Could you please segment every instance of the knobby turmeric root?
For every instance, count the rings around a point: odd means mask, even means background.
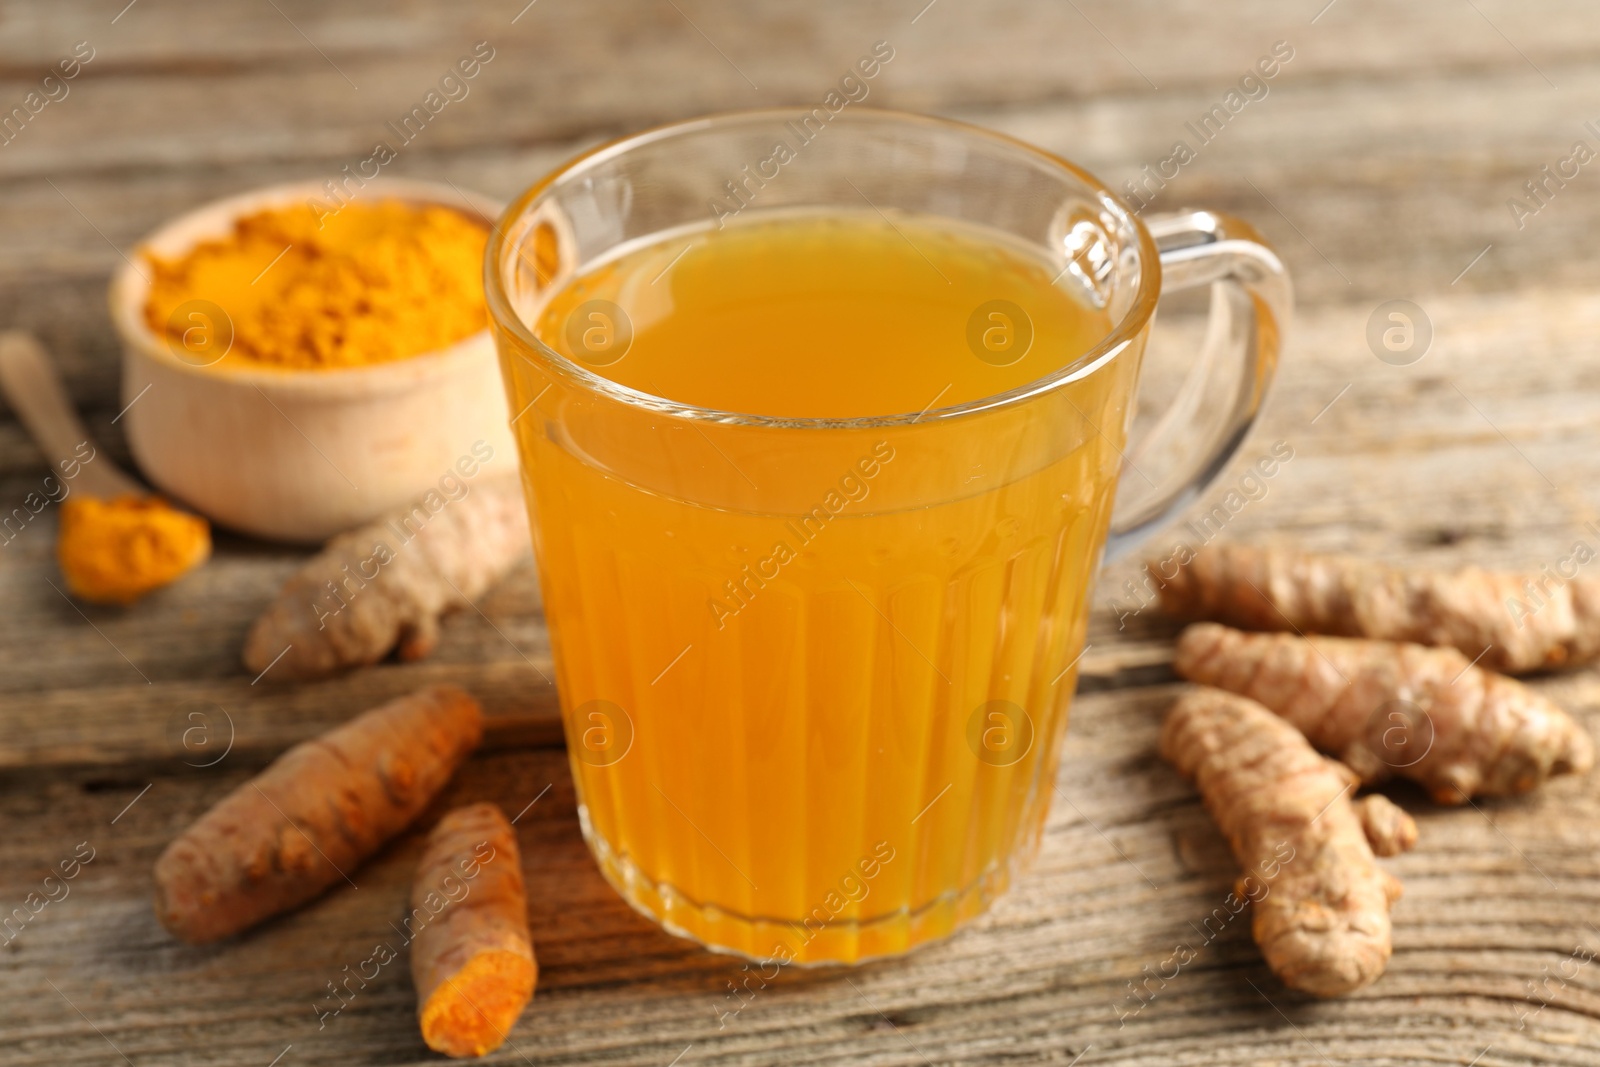
[[[301,681],[326,677],[342,669],[374,664],[396,649],[401,660],[415,660],[427,656],[438,642],[440,616],[470,605],[530,553],[531,545],[523,496],[515,478],[474,484],[466,496],[450,502],[433,492],[412,509],[335,537],[291,578],[249,631],[242,657],[248,670],[259,674],[271,667],[274,679]]]
[[[537,967],[527,920],[525,890],[515,832],[498,806],[484,803],[453,810],[432,831],[411,892],[412,922],[424,923],[412,942],[411,959],[421,1033],[429,1048],[453,1057],[481,1056],[501,1045],[535,990]]]
[[[1418,829],[1412,817],[1383,795],[1374,793],[1357,799],[1354,804],[1366,836],[1374,852],[1380,856],[1391,857],[1410,850],[1418,839]]]
[[[1292,723],[1318,748],[1345,762],[1367,783],[1398,775],[1420,782],[1439,803],[1457,804],[1476,794],[1503,795],[1527,791],[1552,775],[1588,772],[1594,761],[1591,737],[1558,706],[1514,680],[1478,668],[1457,650],[1359,639],[1245,633],[1212,623],[1189,625],[1179,640],[1175,668],[1182,677],[1251,697]]]
[[[1253,701],[1233,694],[1205,688],[1183,695],[1166,718],[1160,738],[1160,754],[1197,785],[1207,810],[1229,841],[1236,860],[1247,873],[1234,891],[1253,902],[1252,934],[1272,971],[1289,987],[1320,996],[1340,995],[1370,984],[1383,973],[1391,953],[1390,906],[1402,895],[1399,881],[1378,866],[1351,792],[1358,781],[1349,769],[1318,754],[1296,729]],[[1388,845],[1414,840],[1414,823],[1408,832],[1389,836]],[[1247,886],[1252,877],[1260,880],[1254,893]]]
[[[1225,545],[1203,548],[1171,578],[1150,564],[1164,610],[1178,618],[1217,621],[1252,630],[1289,630],[1457,648],[1492,670],[1514,673],[1581,664],[1600,658],[1600,579],[1581,577],[1569,580],[1545,571],[1540,574],[1495,573],[1472,567],[1447,572],[1401,569],[1345,558],[1245,545]]]
[[[365,713],[322,736],[289,749],[255,778],[225,797],[165,849],[155,865],[155,911],[166,929],[189,943],[205,943],[225,938],[314,898],[350,875],[357,865],[418,816],[481,739],[481,711],[475,699],[456,687],[440,686],[411,694]]]

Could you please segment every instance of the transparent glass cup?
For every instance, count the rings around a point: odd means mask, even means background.
[[[1096,573],[1104,554],[1123,552],[1203,489],[1230,459],[1262,404],[1290,311],[1290,285],[1277,255],[1242,220],[1198,210],[1140,220],[1087,172],[1017,140],[950,121],[853,107],[826,119],[782,109],[728,114],[659,128],[596,149],[547,176],[506,209],[488,245],[487,292],[521,459],[583,832],[605,876],[630,904],[679,936],[775,964],[849,962],[896,954],[946,934],[987,908],[1036,849],[1049,806]],[[537,335],[541,310],[579,274],[640,244],[788,212],[862,213],[947,221],[1037,257],[1077,296],[1109,315],[1110,333],[1042,379],[972,403],[848,419],[786,418],[704,409],[616,384],[603,375],[608,360],[625,356],[630,328],[625,307],[587,308],[574,329],[596,343],[576,360]],[[1127,444],[1143,352],[1161,289],[1212,285],[1211,322],[1164,414],[1136,445]],[[755,339],[707,337],[707,344],[749,344]],[[1141,474],[1118,489],[1125,465]]]

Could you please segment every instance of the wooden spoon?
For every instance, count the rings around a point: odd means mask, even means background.
[[[23,331],[0,332],[0,388],[56,472],[78,492],[63,496],[57,558],[70,590],[83,599],[104,603],[128,603],[190,571],[210,555],[210,527],[204,518],[170,507],[94,448],[90,461],[83,461],[77,451],[92,440],[73,408],[46,353],[36,339]],[[79,459],[76,473],[67,478],[68,459]]]
[[[58,376],[42,346],[32,335],[21,331],[0,332],[0,389],[55,471],[62,460],[74,457],[78,448],[93,441],[74,410]],[[148,495],[150,491],[103,456],[96,446],[94,461],[81,465],[76,487],[87,495],[105,499]]]

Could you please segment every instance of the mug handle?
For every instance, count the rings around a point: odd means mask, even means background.
[[[1125,555],[1204,492],[1230,462],[1256,419],[1277,365],[1292,308],[1292,288],[1283,262],[1252,225],[1234,216],[1197,209],[1158,214],[1144,220],[1157,246],[1164,293],[1211,284],[1211,312],[1205,339],[1174,402],[1140,442],[1125,454],[1125,467],[1171,471],[1158,485],[1124,476],[1104,555],[1107,562]]]

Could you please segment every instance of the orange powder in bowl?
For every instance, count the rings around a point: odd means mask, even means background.
[[[143,312],[149,328],[180,346],[195,323],[225,315],[225,322],[206,322],[206,329],[226,330],[231,339],[226,360],[288,370],[345,368],[401,360],[453,345],[486,327],[481,268],[488,229],[478,221],[446,207],[389,200],[348,204],[336,214],[322,215],[305,205],[289,205],[240,217],[230,235],[198,244],[182,256],[169,260],[152,257],[153,279]],[[196,301],[208,308],[204,320],[189,314]]]

